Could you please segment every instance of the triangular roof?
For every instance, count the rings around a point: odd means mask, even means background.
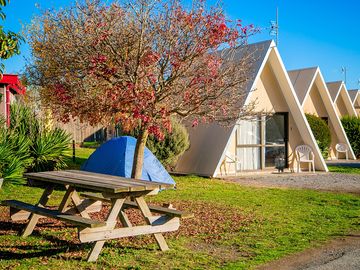
[[[294,86],[296,93],[303,108],[309,95],[315,83],[318,88],[320,96],[325,108],[331,122],[334,127],[336,136],[340,140],[342,140],[338,142],[346,143],[350,150],[350,158],[355,159],[356,158],[341,122],[335,108],[334,103],[330,94],[319,67],[314,67],[310,68],[289,71],[288,72],[291,80]],[[330,85],[335,89],[336,82]],[[341,83],[339,89],[339,92],[341,87]]]
[[[353,103],[349,95],[349,93],[344,82],[342,81],[338,81],[334,82],[327,82],[326,84],[333,100],[333,101],[335,105],[337,101],[339,97],[339,96],[343,96],[343,100],[345,104],[348,116],[349,115],[357,115],[356,111],[353,105]],[[343,92],[344,94],[341,93]]]
[[[315,77],[315,75],[318,69],[318,67],[310,67],[312,68],[307,68],[295,70],[288,71],[289,76],[292,82],[298,98],[302,106],[303,104]]]
[[[342,81],[336,81],[334,82],[327,82],[326,84],[329,92],[333,101],[334,102],[335,102],[340,92],[341,87],[343,83]]]
[[[191,144],[189,149],[182,155],[177,163],[175,171],[182,173],[183,172],[187,172],[196,173],[197,175],[214,176],[217,167],[222,155],[228,144],[230,138],[234,132],[235,123],[231,126],[227,128],[222,127],[215,123],[199,124],[196,128],[192,128],[190,123],[187,123],[188,130]],[[254,87],[254,83],[259,72],[269,52],[269,48],[276,45],[272,40],[268,40],[248,45],[234,50],[225,49],[219,52],[222,58],[227,59],[231,59],[234,61],[238,61],[245,55],[251,55],[253,60],[251,63],[249,78],[248,83],[246,87],[246,91],[248,95]],[[203,150],[204,149],[208,150],[204,159]],[[228,55],[230,51],[232,54]]]
[[[357,99],[359,95],[359,90],[357,89],[353,89],[355,90],[348,90],[349,95],[351,100],[354,105],[356,101],[356,99]]]
[[[195,128],[188,128],[191,143],[190,147],[180,158],[174,172],[183,173],[192,173],[207,176],[215,176],[225,156],[226,149],[230,143],[230,138],[234,135],[237,128],[235,124],[229,128],[222,127],[215,123],[209,124],[202,124]],[[282,79],[281,89],[285,87],[288,95],[286,101],[291,110],[297,126],[302,132],[304,143],[308,144],[315,150],[314,153],[316,157],[316,166],[327,172],[327,167],[314,137],[306,120],[305,116],[302,112],[301,106],[297,98],[294,90],[278,51],[274,41],[270,40],[248,45],[244,48],[239,49],[236,54],[235,60],[240,58],[244,54],[244,50],[252,52],[255,60],[252,65],[249,83],[246,87],[248,95],[244,105],[249,105],[253,91],[265,65],[270,58],[270,54],[273,53],[273,61],[280,72],[274,72],[276,76]]]

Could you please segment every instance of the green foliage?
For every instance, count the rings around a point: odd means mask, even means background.
[[[189,137],[188,133],[185,127],[172,117],[171,122],[172,129],[171,133],[167,132],[165,134],[165,138],[162,140],[157,139],[154,135],[149,135],[146,145],[149,149],[167,169],[171,169],[175,166],[177,161],[181,154],[182,154],[188,149],[190,144]],[[139,130],[135,130],[128,134],[138,138]]]
[[[343,126],[349,140],[352,148],[354,152],[357,157],[360,157],[360,117],[352,116],[344,116],[341,120]]]
[[[3,12],[1,7],[4,6],[5,6],[11,1],[9,0],[0,0],[0,7],[1,5],[0,10],[0,19],[4,20],[6,17],[5,13]]]
[[[324,120],[317,116],[312,114],[305,114],[314,136],[317,142],[322,154],[325,159],[328,157],[329,153],[329,148],[331,144],[331,136],[330,129],[326,122]]]
[[[70,139],[69,135],[62,130],[57,128],[50,130],[45,129],[43,122],[37,118],[34,112],[28,107],[18,104],[11,105],[11,117],[10,126],[8,129],[3,120],[0,124],[0,178],[13,181],[22,180],[24,171],[44,171],[64,168],[66,165],[64,160]]]
[[[37,117],[31,108],[18,104],[11,105],[11,114],[10,129],[19,134],[27,134],[27,136],[30,140],[30,150],[31,164],[27,167],[28,171],[44,171],[64,168],[66,165],[64,161],[64,157],[70,143],[70,136],[64,131],[58,128],[48,130],[42,120]]]
[[[16,54],[20,54],[20,48],[21,42],[25,42],[22,36],[18,34],[11,31],[5,31],[1,25],[0,27],[0,59],[4,60],[9,58]],[[6,16],[1,7],[6,5],[6,4],[10,2],[9,0],[0,0],[0,19],[5,20]],[[3,73],[4,68],[4,64],[0,62],[0,73]]]
[[[172,133],[166,133],[164,140],[160,141],[154,136],[150,136],[147,142],[147,146],[155,155],[162,163],[165,167],[169,168],[173,168],[176,164],[179,157],[188,149],[190,145],[189,136],[187,131],[185,127],[174,119],[173,118],[171,122],[172,128]]]
[[[4,178],[6,180],[18,181],[22,179],[22,176],[26,166],[31,163],[29,152],[30,141],[25,134],[18,134],[9,129],[6,128],[4,119],[0,119],[0,178]]]

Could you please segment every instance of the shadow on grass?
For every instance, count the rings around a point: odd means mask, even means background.
[[[0,260],[13,260],[28,259],[40,257],[47,257],[67,253],[76,252],[70,255],[72,260],[85,260],[84,256],[76,253],[77,252],[91,249],[92,243],[76,243],[68,240],[64,240],[52,235],[41,233],[43,231],[34,230],[31,236],[38,237],[38,241],[45,240],[51,243],[51,247],[46,244],[42,245],[36,242],[32,242],[26,243],[26,239],[24,237],[23,245],[12,245],[10,244],[0,245]],[[25,222],[21,223],[17,223],[10,221],[0,221],[0,236],[5,236],[12,235],[14,231],[20,236],[26,225]],[[105,248],[115,248],[119,250],[127,250],[131,249],[136,250],[144,250],[153,251],[153,248],[145,246],[134,246],[124,245],[115,240],[105,242]],[[73,229],[77,227],[73,226],[68,226],[54,225],[51,223],[45,222],[47,223],[41,223],[37,225],[38,228],[42,228],[46,227],[50,231],[55,228]],[[130,237],[130,243],[132,238]]]
[[[38,231],[34,231],[31,235],[39,238],[39,240],[45,240],[51,243],[51,247],[45,245],[43,246],[36,243],[26,243],[24,238],[24,245],[1,245],[0,260],[14,260],[30,258],[42,257],[47,256],[45,257],[56,255],[61,253],[78,252],[86,249],[90,249],[91,245],[89,244],[80,244],[58,238],[58,237],[47,234],[42,234]],[[1,221],[0,224],[1,231],[0,232],[0,236],[11,235],[10,231],[15,231],[19,233],[19,237],[25,226],[25,223],[18,223]],[[84,259],[80,256],[72,256],[72,259],[79,260]],[[44,224],[39,224],[38,227],[45,227]],[[61,227],[60,225],[55,227]],[[50,228],[54,228],[53,226]]]

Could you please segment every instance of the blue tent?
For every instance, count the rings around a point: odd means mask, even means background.
[[[82,166],[81,170],[98,173],[120,176],[130,178],[131,174],[134,154],[136,143],[136,138],[128,136],[122,136],[124,137],[114,138],[101,145],[89,158]],[[144,155],[144,159],[142,175],[141,179],[151,181],[173,184],[175,184],[175,182],[159,161],[148,148],[145,148]]]

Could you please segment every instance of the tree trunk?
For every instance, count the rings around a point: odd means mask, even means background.
[[[146,142],[148,137],[148,133],[147,129],[143,129],[145,130],[141,130],[139,136],[138,136],[134,154],[133,166],[132,171],[131,177],[137,179],[141,179],[142,173],[143,161],[144,157],[144,153]]]

